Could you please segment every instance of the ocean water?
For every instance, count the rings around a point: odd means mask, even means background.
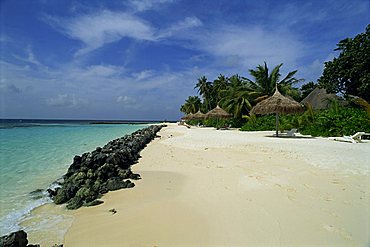
[[[51,202],[45,191],[50,186],[65,173],[71,163],[75,155],[80,155],[85,152],[93,151],[96,147],[105,145],[109,141],[133,132],[137,130],[145,127],[145,124],[91,124],[87,121],[18,121],[5,121],[3,120],[0,125],[0,236],[4,235],[16,230],[20,229],[19,223],[30,215],[31,210],[41,205]]]

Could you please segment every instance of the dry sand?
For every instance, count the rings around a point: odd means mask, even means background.
[[[370,143],[358,144],[340,143],[321,138],[274,138],[265,136],[274,132],[253,132],[223,131],[205,128],[188,128],[171,124],[158,134],[162,137],[152,142],[142,152],[140,162],[133,167],[134,172],[140,173],[143,179],[135,182],[136,188],[110,192],[103,197],[104,204],[90,208],[82,208],[74,212],[75,220],[65,236],[64,245],[69,247],[74,246],[369,246],[370,232],[370,177],[369,166]],[[112,214],[109,210],[114,208],[118,213]]]

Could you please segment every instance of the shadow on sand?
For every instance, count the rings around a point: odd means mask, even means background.
[[[308,136],[291,136],[281,135],[277,136],[273,135],[267,135],[264,137],[275,138],[279,138],[294,139],[316,139],[316,137]]]

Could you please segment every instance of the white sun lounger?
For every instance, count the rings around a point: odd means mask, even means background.
[[[360,143],[362,142],[361,137],[364,135],[370,135],[370,134],[363,132],[358,132],[353,135],[349,136],[337,137],[330,137],[327,139],[331,140],[343,142],[356,143]]]
[[[279,133],[279,136],[284,137],[293,137],[297,136],[295,135],[298,131],[298,130],[294,128],[289,131],[285,133]],[[273,135],[276,136],[276,134]]]

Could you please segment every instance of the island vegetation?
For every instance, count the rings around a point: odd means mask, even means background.
[[[195,113],[199,111],[206,113],[218,105],[234,116],[230,119],[222,120],[221,124],[239,128],[243,131],[270,130],[275,129],[275,116],[271,115],[262,116],[250,114],[250,110],[259,102],[273,95],[276,87],[284,95],[300,102],[316,88],[324,88],[326,92],[336,94],[338,99],[331,99],[326,109],[315,110],[309,103],[305,105],[305,112],[301,114],[285,115],[281,116],[279,125],[281,130],[296,128],[303,134],[309,134],[313,136],[333,136],[350,135],[360,131],[370,132],[370,74],[370,24],[365,31],[352,38],[344,39],[337,44],[335,51],[340,51],[339,55],[331,61],[325,62],[323,72],[317,82],[310,81],[298,87],[304,80],[295,77],[297,70],[293,70],[283,77],[280,72],[283,62],[270,71],[266,62],[253,69],[249,69],[249,78],[236,74],[229,77],[221,74],[211,82],[204,76],[199,78],[195,86],[200,96],[189,96],[179,110],[185,114]],[[201,123],[206,126],[215,126],[220,122],[215,119],[206,119],[204,120],[189,120],[188,123],[193,125]]]

